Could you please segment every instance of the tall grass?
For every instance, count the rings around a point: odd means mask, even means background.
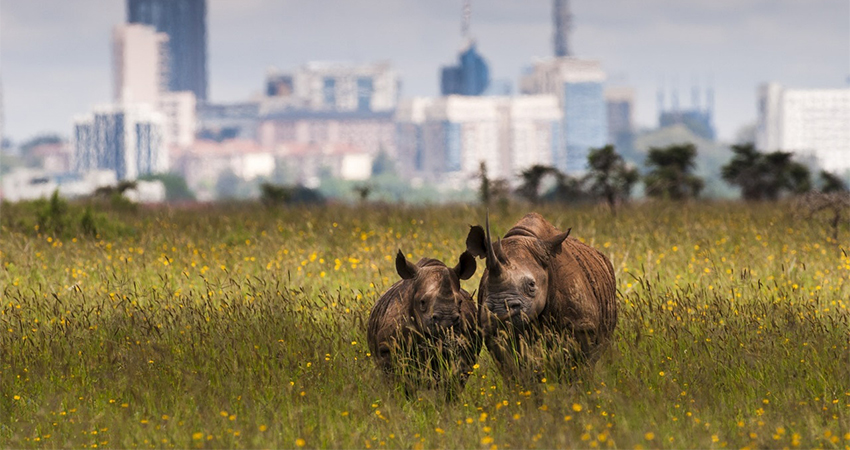
[[[607,254],[615,267],[620,299],[620,318],[613,345],[593,368],[583,368],[571,385],[544,380],[533,388],[505,383],[485,349],[465,389],[456,401],[447,403],[439,393],[424,391],[409,399],[400,387],[384,384],[366,346],[365,325],[372,304],[397,278],[391,256],[400,248],[414,261],[424,256],[455,262],[470,224],[483,222],[483,210],[471,207],[334,206],[269,210],[258,206],[229,206],[184,210],[161,209],[112,214],[128,232],[94,237],[48,235],[3,219],[0,324],[0,443],[4,447],[241,448],[245,447],[422,448],[554,448],[744,448],[850,448],[850,231],[844,228],[835,243],[822,223],[797,221],[787,205],[706,204],[638,204],[613,216],[604,209],[539,207],[545,218]],[[502,234],[529,209],[518,206],[491,216],[494,233]],[[3,215],[26,215],[26,209],[6,205]],[[476,289],[479,275],[463,283],[470,292]]]

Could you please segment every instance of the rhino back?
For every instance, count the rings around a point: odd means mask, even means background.
[[[546,239],[554,236],[560,233],[555,227],[538,213],[529,213],[519,220],[506,234],[503,238],[508,238],[512,236],[528,236],[537,237],[541,239]]]
[[[592,333],[597,344],[609,339],[613,333],[617,320],[616,284],[613,268],[607,257],[597,250],[573,238],[568,238],[563,242],[561,251],[553,260],[550,266],[550,293],[544,313],[554,325],[567,326],[576,331],[586,331]]]

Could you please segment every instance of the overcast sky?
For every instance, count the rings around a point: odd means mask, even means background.
[[[850,88],[850,0],[571,0],[574,26],[569,45],[576,56],[600,60],[609,76],[609,85],[627,85],[636,88],[636,125],[648,127],[657,125],[656,91],[663,81],[668,88],[678,85],[680,105],[689,106],[694,79],[702,86],[710,76],[715,92],[715,123],[721,139],[732,140],[739,128],[756,120],[756,87],[769,79],[796,88]],[[402,96],[438,94],[438,67],[455,61],[460,44],[461,0],[208,0],[208,49],[209,95],[211,101],[239,101],[260,93],[267,68],[290,69],[311,60],[338,60],[356,62],[390,60],[402,75]],[[0,0],[0,76],[2,80],[6,135],[19,142],[44,131],[70,135],[73,115],[88,112],[96,104],[111,101],[111,27],[125,20],[124,0]],[[534,59],[552,55],[551,0],[477,0],[472,5],[471,32],[490,65],[492,78],[510,80],[516,88],[519,75]]]

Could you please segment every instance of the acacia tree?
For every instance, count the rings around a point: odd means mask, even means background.
[[[614,146],[610,144],[600,148],[591,149],[588,156],[589,173],[584,177],[589,186],[590,193],[598,198],[603,198],[613,211],[618,200],[624,201],[628,199],[632,188],[639,178],[637,169],[627,165],[622,156],[616,153]]]
[[[591,200],[584,186],[583,180],[572,176],[567,175],[561,172],[556,170],[554,174],[555,176],[555,188],[542,196],[542,200],[570,204],[574,204],[583,203]]]
[[[821,185],[819,190],[824,193],[844,192],[848,192],[848,186],[842,179],[835,175],[829,172],[822,170],[820,173]]]
[[[540,187],[544,177],[550,174],[558,175],[559,171],[553,167],[541,165],[534,165],[521,172],[522,183],[517,190],[517,194],[534,204],[540,203]]]
[[[681,200],[697,197],[704,186],[703,180],[692,173],[695,168],[695,157],[697,153],[696,147],[690,143],[673,145],[662,148],[650,148],[646,162],[649,172],[644,179],[647,195],[651,197]]]
[[[833,242],[838,243],[840,223],[850,222],[850,201],[850,190],[845,182],[834,174],[821,170],[820,175],[819,190],[807,192],[804,196],[797,197],[798,210],[806,213],[806,218],[810,219],[818,215],[826,215],[827,221],[832,231],[831,235]]]
[[[804,165],[793,161],[792,153],[779,151],[768,153],[760,153],[752,143],[731,146],[734,156],[721,170],[721,176],[727,183],[740,187],[742,198],[755,201],[766,200],[777,200],[783,192],[799,194],[811,191],[811,181],[809,169]]]
[[[140,176],[138,180],[147,181],[151,181],[158,180],[162,182],[165,188],[166,202],[191,201],[195,200],[195,196],[188,186],[184,177],[175,173],[162,173],[160,174]]]

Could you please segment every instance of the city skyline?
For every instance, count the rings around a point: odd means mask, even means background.
[[[709,76],[716,95],[715,121],[721,141],[731,141],[739,128],[756,122],[756,89],[761,82],[776,81],[793,88],[845,87],[850,69],[850,2],[834,0],[818,0],[802,4],[794,1],[690,2],[686,5],[659,0],[631,4],[624,0],[608,2],[571,1],[574,19],[570,45],[575,56],[599,60],[608,74],[608,85],[627,85],[636,88],[635,120],[639,127],[657,126],[656,90],[664,85],[668,90],[678,86],[679,98],[686,99],[695,80],[703,88]],[[327,1],[307,2],[229,1],[211,0],[208,7],[209,99],[214,102],[239,101],[262,93],[264,77],[268,68],[288,70],[313,60],[364,62],[390,61],[400,73],[403,97],[438,95],[440,67],[454,60],[461,45],[461,1],[445,0],[424,4],[408,1],[368,1],[330,5]],[[0,70],[4,86],[5,135],[19,142],[40,133],[70,134],[73,116],[111,99],[111,28],[126,21],[125,1],[80,0],[70,3],[55,1],[0,3]],[[522,4],[502,0],[473,4],[470,32],[491,68],[492,80],[510,79],[516,94],[521,73],[537,59],[553,55],[551,1]]]

